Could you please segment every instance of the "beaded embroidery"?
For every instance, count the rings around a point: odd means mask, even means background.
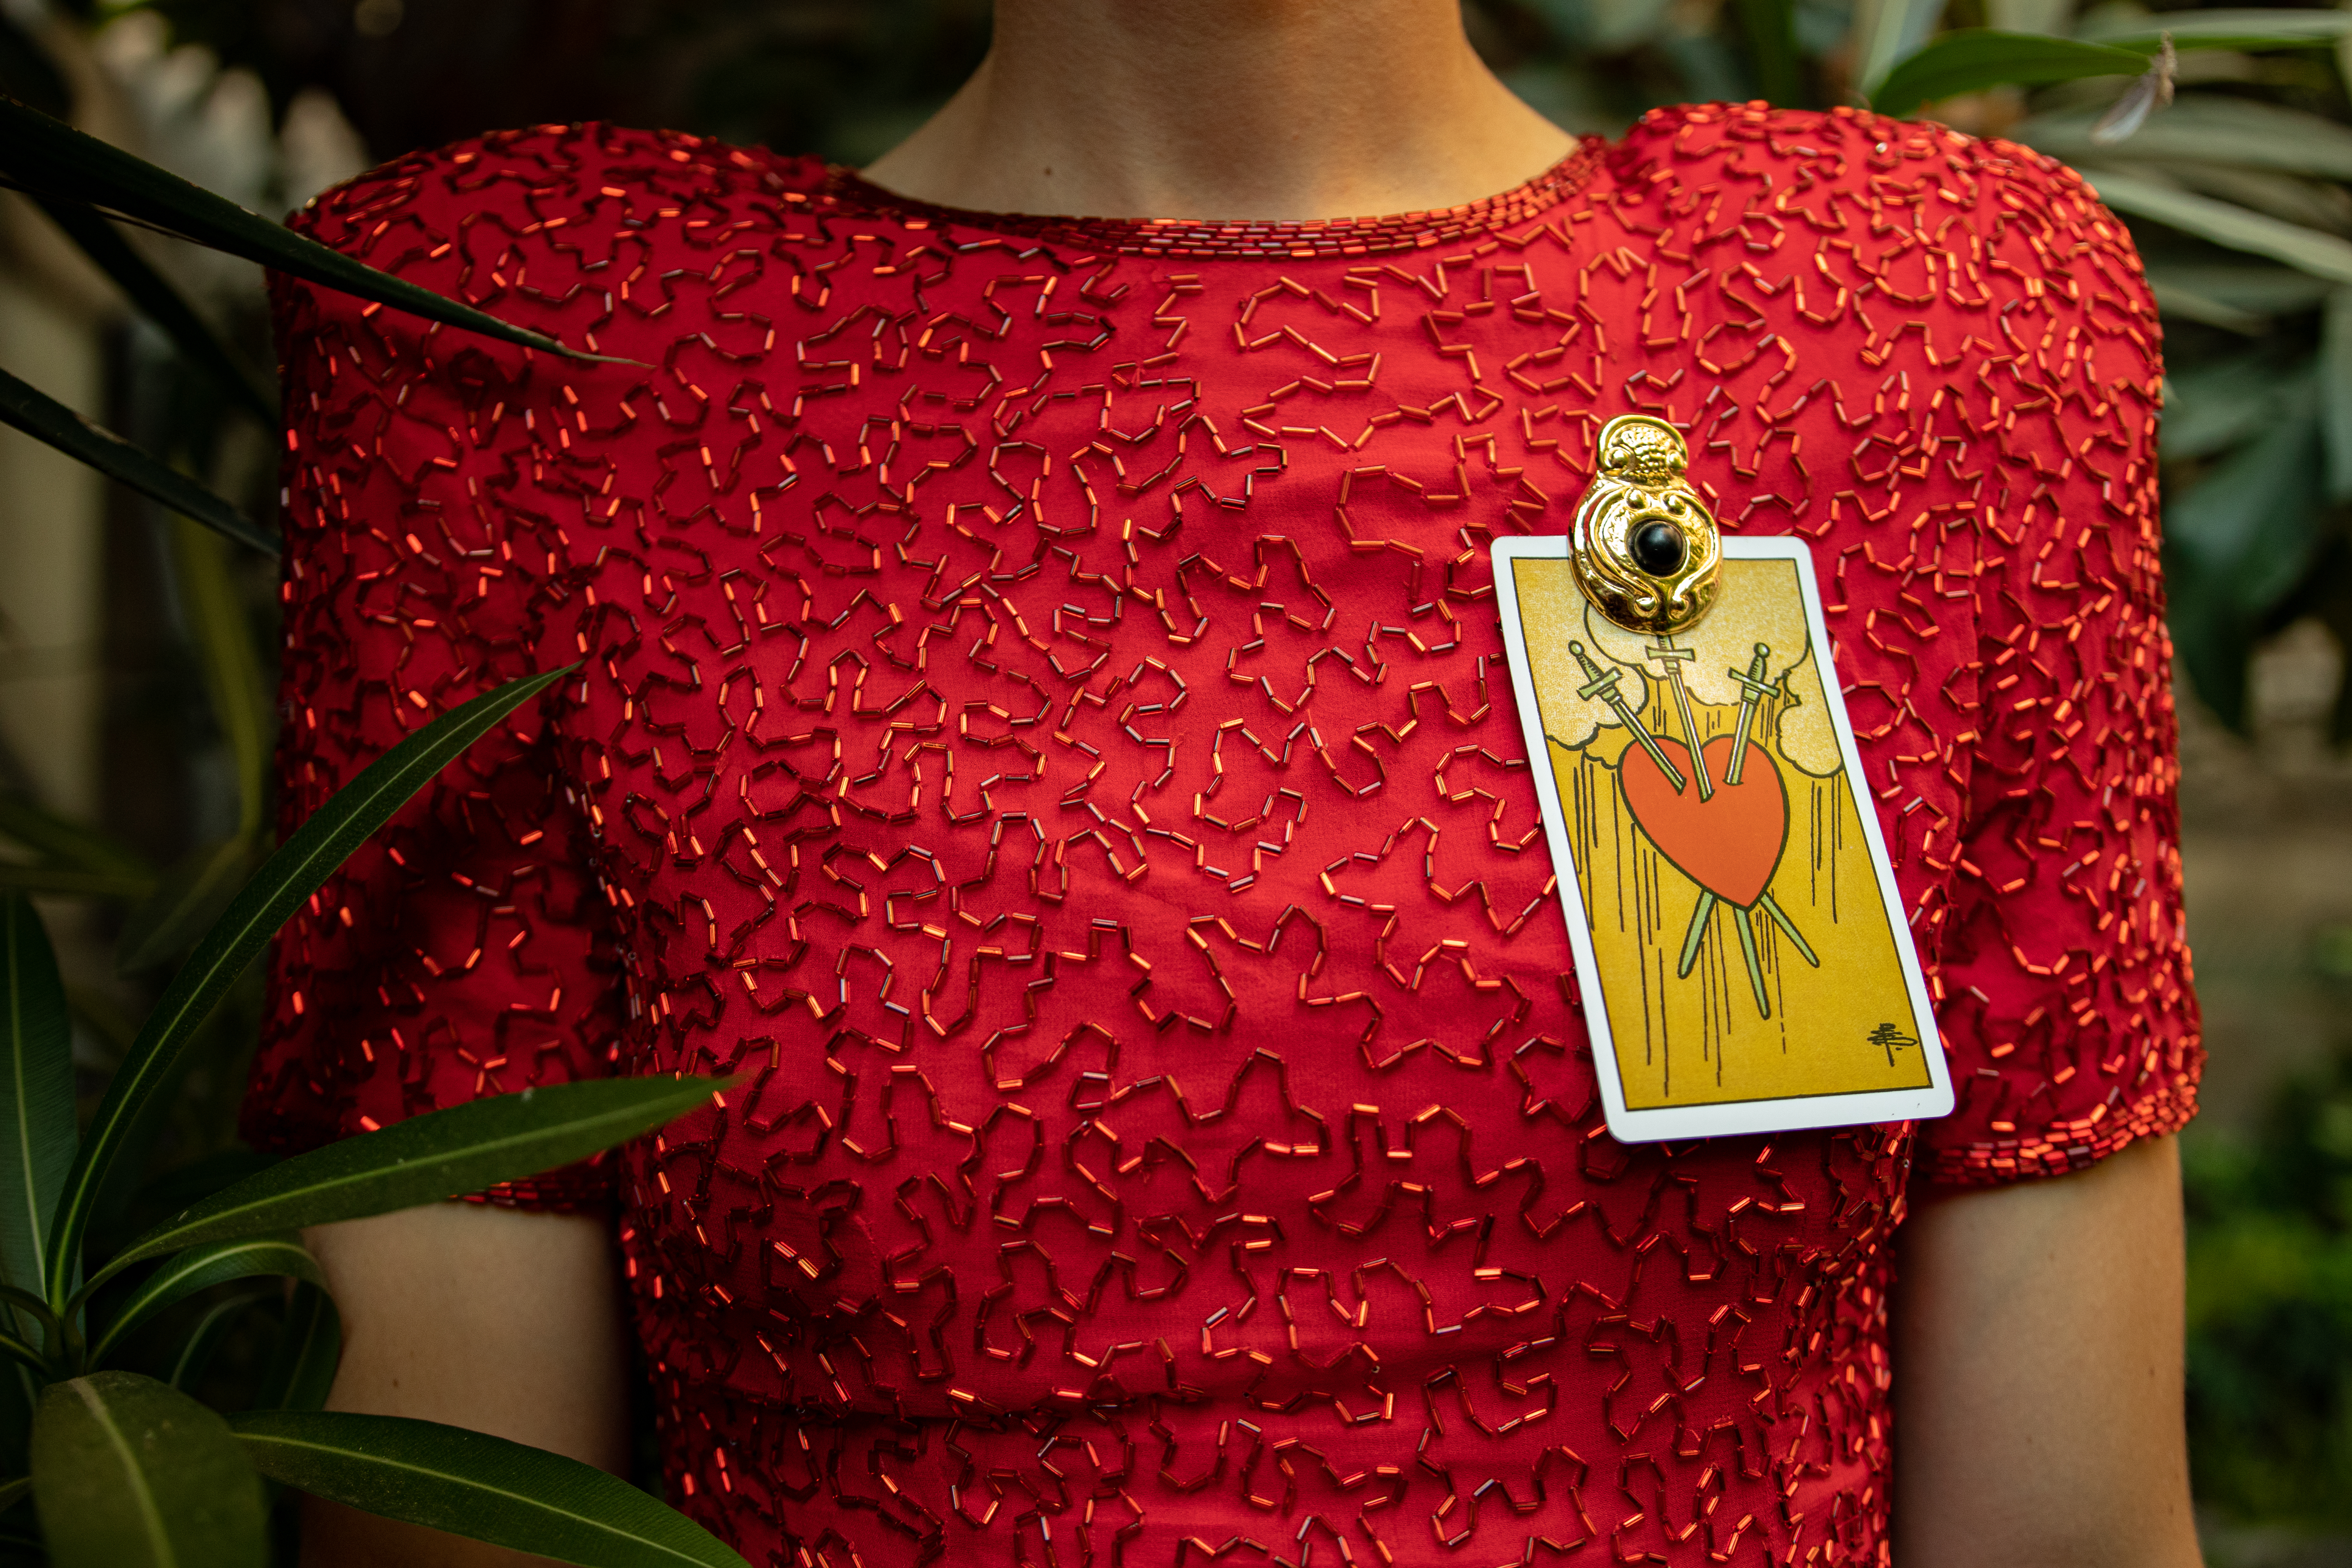
[[[1888,1448],[1885,1247],[1915,1156],[1945,1183],[2069,1171],[2189,1115],[2198,1055],[2181,931],[2153,466],[2158,326],[2128,237],[2071,173],[2030,152],[1864,115],[1716,106],[1662,111],[1498,208],[1360,226],[1104,225],[916,211],[816,166],[675,135],[548,126],[403,160],[322,199],[301,224],[367,260],[646,368],[564,364],[287,283],[286,814],[298,820],[382,746],[498,679],[582,659],[582,678],[468,755],[312,901],[278,944],[248,1135],[291,1149],[477,1095],[609,1070],[745,1073],[742,1090],[593,1170],[553,1173],[520,1201],[587,1202],[613,1191],[676,1497],[757,1562],[788,1564],[1536,1562],[1583,1545],[1617,1562],[1884,1562]],[[1726,529],[1811,541],[1878,811],[1940,1006],[1962,1101],[1946,1122],[1629,1149],[1605,1136],[1501,658],[1485,545],[1496,532],[1564,532],[1601,420],[1658,416],[1743,488],[1706,498]]]

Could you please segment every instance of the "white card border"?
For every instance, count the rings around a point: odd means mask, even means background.
[[[1608,1126],[1618,1141],[1632,1143],[1940,1118],[1953,1110],[1954,1094],[1934,1010],[1897,888],[1836,674],[1811,554],[1802,540],[1789,536],[1727,538],[1720,542],[1726,560],[1793,561],[1802,583],[1812,648],[1826,677],[1821,683],[1843,744],[1846,775],[1890,921],[1919,1039],[1932,1079],[1927,1087],[1634,1110],[1626,1106],[1589,928],[1535,692],[1519,606],[1516,563],[1521,560],[1564,561],[1570,552],[1566,535],[1497,538],[1490,552],[1507,647],[1511,680],[1563,906]]]

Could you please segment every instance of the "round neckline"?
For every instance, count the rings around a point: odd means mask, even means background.
[[[982,211],[930,202],[894,193],[845,166],[829,165],[815,197],[839,211],[894,218],[913,227],[948,226],[1138,256],[1276,258],[1393,254],[1480,236],[1536,217],[1587,184],[1607,147],[1605,139],[1587,135],[1555,164],[1509,190],[1456,206],[1368,217],[1284,220],[1247,220],[1120,218]]]

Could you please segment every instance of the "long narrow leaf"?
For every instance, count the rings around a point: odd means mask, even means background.
[[[130,879],[152,878],[155,868],[138,851],[104,831],[53,813],[14,790],[0,790],[0,836],[57,864],[83,870],[110,873]]]
[[[1989,28],[1967,28],[1947,33],[1896,64],[1872,94],[1872,107],[1881,113],[1905,115],[1927,103],[2004,84],[2039,85],[2101,76],[2141,74],[2147,67],[2146,56],[2125,48],[2036,34],[2006,32]]]
[[[135,1233],[195,1199],[194,1192],[176,1196],[176,1201],[134,1214],[133,1205],[158,1184],[142,1180],[171,1135],[184,1089],[199,1073],[217,1083],[216,1074],[236,1074],[242,1058],[243,1031],[226,1022],[204,1026],[173,1062],[167,1076],[132,1118],[110,1163],[110,1172],[91,1202],[89,1232],[105,1235],[110,1255],[116,1237]],[[118,1064],[130,1058],[128,1048],[114,1058]],[[85,1266],[90,1260],[85,1243]]]
[[[0,1286],[0,1300],[18,1310],[30,1321],[46,1328],[56,1326],[59,1320],[42,1298],[15,1287]]]
[[[2289,314],[2318,307],[2332,287],[2325,280],[2290,268],[2251,262],[2241,264],[2197,265],[2150,263],[2147,268],[2148,278],[2191,290],[2236,309],[2262,315]]]
[[[124,975],[139,974],[170,963],[185,953],[207,927],[223,913],[242,885],[254,858],[251,841],[240,837],[201,846],[157,879],[149,897],[131,911],[118,934],[118,971]]]
[[[2156,184],[2204,195],[2300,228],[2326,234],[2334,230],[2347,216],[2346,195],[2330,184],[2294,174],[2191,161],[2143,162],[2129,146],[2107,150],[2118,171],[2151,177]]]
[[[40,208],[122,292],[129,301],[168,337],[184,360],[266,425],[275,426],[280,415],[277,394],[234,352],[180,291],[104,217],[79,203],[38,196]]]
[[[156,1380],[122,1373],[101,1373],[53,1384],[43,1394],[32,1429],[32,1483],[43,1534],[55,1568],[260,1568],[267,1549],[261,1489],[245,1447],[219,1415]]]
[[[172,1258],[141,1282],[90,1349],[90,1360],[102,1364],[110,1351],[152,1317],[200,1290],[233,1280],[261,1276],[284,1277],[324,1287],[326,1281],[318,1263],[295,1237],[284,1235],[254,1237],[193,1247]]]
[[[1786,107],[1801,107],[1802,92],[1794,23],[1795,7],[1791,0],[1738,0],[1738,12],[1763,96],[1771,103]]]
[[[2133,135],[2125,152],[2134,160],[2180,160],[2232,164],[2338,179],[2352,179],[2352,128],[2318,115],[2251,100],[2200,93],[2184,95]],[[2013,140],[2066,160],[2116,155],[2090,139],[2097,111],[2081,110],[2032,117],[2005,134]]]
[[[2209,48],[2251,50],[2321,46],[2352,33],[2352,13],[2322,9],[2301,10],[2200,8],[2148,15],[2140,11],[2087,22],[2079,31],[2083,38],[2147,52],[2155,50],[2162,35],[2169,32],[2177,49]]]
[[[48,1288],[52,1301],[62,1302],[69,1289],[65,1281],[100,1193],[141,1113],[169,1080],[173,1065],[205,1019],[277,930],[354,849],[468,745],[567,672],[560,669],[509,682],[440,717],[372,763],[303,824],[263,866],[172,980],[111,1081],[78,1154],[53,1225]]]
[[[2152,268],[2147,280],[2160,312],[2168,318],[2193,321],[2248,335],[2257,335],[2268,326],[2266,318],[2229,304],[2197,290],[2156,277]]]
[[[1855,63],[1855,82],[1867,92],[1874,93],[1897,63],[1922,47],[1941,19],[1945,0],[1864,0],[1855,6],[1855,26],[1853,54]]]
[[[278,1286],[259,1282],[233,1292],[211,1306],[185,1334],[164,1380],[173,1387],[191,1391],[207,1372],[215,1352],[240,1316],[257,1302],[279,1292]]]
[[[279,544],[231,504],[143,449],[98,426],[12,374],[0,370],[0,422],[11,426],[181,514],[245,545],[275,555]],[[0,146],[5,146],[5,130],[0,128]]]
[[[578,359],[604,359],[570,349],[547,335],[515,326],[416,285],[390,277],[18,102],[0,98],[0,174],[40,195],[84,203],[148,224],[197,243],[357,297],[500,340]]]
[[[707,1100],[721,1084],[701,1078],[593,1079],[493,1097],[422,1115],[288,1159],[207,1197],[130,1243],[92,1280],[92,1286],[134,1261],[199,1244],[372,1215],[477,1192],[496,1184],[539,1174],[666,1124]]]
[[[33,895],[98,898],[122,900],[142,900],[154,891],[153,877],[136,877],[89,871],[74,868],[0,862],[0,887]]]
[[[2110,170],[2087,168],[2081,171],[2103,202],[2115,210],[2154,220],[2230,248],[2271,257],[2316,277],[2337,282],[2352,282],[2352,242],[2294,224],[2260,215],[2229,202],[2171,188]]]
[[[232,1146],[171,1167],[133,1190],[125,1209],[126,1215],[140,1216],[148,1224],[175,1214],[236,1183],[277,1164],[281,1157],[240,1146]]]
[[[44,1245],[73,1156],[77,1139],[69,1017],[57,963],[37,913],[23,893],[0,894],[0,1267],[11,1287],[40,1290],[47,1279]]]
[[[254,1408],[315,1412],[327,1403],[339,1364],[341,1344],[341,1315],[325,1288],[307,1282],[297,1285],[288,1302],[286,1319],[255,1396]]]
[[[275,1480],[362,1510],[593,1568],[748,1568],[738,1554],[688,1520],[617,1478],[567,1458],[478,1432],[406,1418],[340,1413],[254,1413],[233,1417],[231,1425],[257,1470]]]
[[[0,1331],[0,1354],[38,1373],[47,1373],[51,1370],[47,1357],[28,1341],[15,1334]]]
[[[176,584],[215,720],[236,764],[239,796],[239,837],[258,842],[264,829],[272,755],[271,696],[257,647],[255,630],[233,575],[231,557],[215,538],[183,520],[174,520],[171,550]]]

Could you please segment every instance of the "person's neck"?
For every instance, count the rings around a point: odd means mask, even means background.
[[[1451,206],[1511,189],[1564,156],[1573,141],[1521,102],[1484,67],[1464,35],[1457,0],[997,0],[992,48],[972,78],[927,124],[863,173],[877,185],[918,200],[977,210],[1118,217],[1286,220],[1375,216]]]

